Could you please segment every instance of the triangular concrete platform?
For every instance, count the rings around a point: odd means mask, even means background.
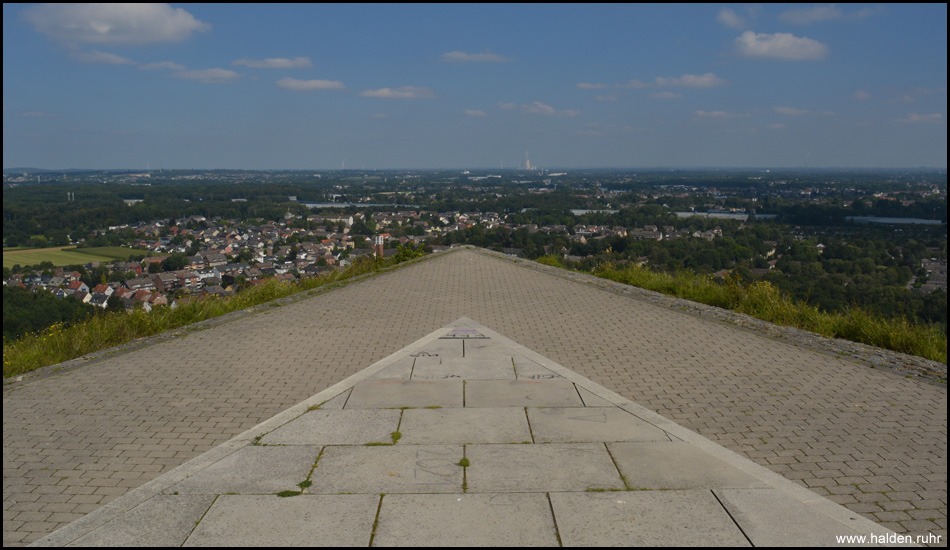
[[[41,545],[438,546],[833,545],[846,535],[890,535],[890,531],[614,393],[464,317],[35,543]]]

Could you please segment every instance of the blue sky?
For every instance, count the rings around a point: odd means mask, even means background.
[[[386,168],[518,168],[528,150],[533,165],[550,168],[595,167],[947,167],[947,4],[639,5],[255,5],[237,4],[31,5],[3,5],[3,167],[311,169]]]

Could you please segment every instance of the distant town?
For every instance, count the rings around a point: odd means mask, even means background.
[[[360,257],[386,257],[403,249],[436,252],[467,243],[526,258],[553,257],[574,268],[589,270],[602,263],[642,265],[665,272],[687,271],[720,279],[767,280],[792,295],[831,311],[857,304],[883,313],[946,326],[946,171],[577,171],[512,170],[502,171],[338,171],[321,173],[282,171],[39,172],[20,169],[4,173],[4,300],[10,290],[47,294],[102,310],[147,310],[211,296],[229,296],[270,279],[292,281],[341,269]],[[9,318],[4,308],[4,337],[43,327]],[[104,256],[98,260],[70,263],[60,254],[36,255],[44,251]]]

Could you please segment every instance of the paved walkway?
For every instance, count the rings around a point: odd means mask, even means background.
[[[507,260],[484,252],[457,251],[280,307],[263,307],[258,314],[43,379],[4,388],[4,545],[32,542],[328,387],[464,315],[610,389],[900,533],[946,535],[946,389],[778,341],[725,324],[711,322],[612,291],[610,284],[591,278],[586,283],[564,278],[551,268]]]
[[[889,537],[891,532],[595,384],[464,317],[353,376],[37,542],[45,545],[116,546],[558,546],[831,545],[848,536]]]

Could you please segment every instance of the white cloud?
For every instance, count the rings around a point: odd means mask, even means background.
[[[574,117],[581,113],[577,110],[565,109],[559,110],[541,102],[535,101],[527,104],[503,103],[498,104],[500,108],[508,110],[519,110],[524,113],[560,117]]]
[[[113,54],[96,50],[81,52],[72,52],[71,57],[79,61],[86,63],[108,64],[117,65],[136,64],[133,60]]]
[[[508,62],[512,60],[507,57],[488,52],[474,54],[458,51],[453,51],[442,54],[443,61],[452,62]]]
[[[915,103],[924,96],[935,94],[941,94],[946,95],[947,90],[944,86],[940,88],[917,88],[897,93],[899,94],[891,97],[886,100],[886,104],[910,104]]]
[[[852,94],[852,98],[861,101],[866,100],[871,98],[872,96],[871,94],[865,91],[861,90],[857,90]]]
[[[276,68],[283,69],[313,67],[312,63],[309,57],[297,57],[295,58],[278,58],[256,59],[239,59],[232,62],[232,66],[246,66],[252,68]]]
[[[640,89],[650,87],[651,83],[645,83],[638,80],[630,80],[626,82],[613,84],[593,83],[579,83],[575,85],[579,89],[594,90],[607,89]]]
[[[719,86],[726,84],[726,80],[716,76],[712,73],[707,73],[703,75],[684,74],[680,77],[658,77],[654,80],[658,86],[673,86],[682,87],[705,88]]]
[[[680,94],[668,91],[663,91],[651,95],[652,98],[657,99],[679,99],[684,97]]]
[[[487,115],[486,111],[470,109],[466,109],[462,112],[466,115],[470,117],[486,117]]]
[[[205,83],[225,83],[232,82],[242,77],[243,75],[234,71],[221,68],[210,68],[212,69],[192,70],[186,70],[177,72],[172,75],[174,77],[189,80],[193,80]]]
[[[139,69],[148,70],[158,70],[165,69],[177,71],[182,71],[186,70],[186,66],[170,61],[164,61],[158,62],[145,64],[141,65]]]
[[[748,115],[723,111],[709,111],[697,110],[694,114],[699,117],[704,118],[726,119],[735,118],[740,118],[747,117]]]
[[[916,102],[916,98],[908,94],[903,94],[892,98],[887,101],[887,103],[892,104],[908,104]]]
[[[944,116],[939,113],[922,114],[914,113],[909,113],[906,117],[900,120],[901,122],[912,123],[934,123],[941,124],[945,123]]]
[[[746,23],[745,18],[739,15],[733,10],[729,8],[722,8],[716,17],[718,21],[728,27],[735,29],[741,29],[745,27]]]
[[[865,8],[851,12],[844,12],[836,4],[826,4],[824,5],[817,5],[809,9],[791,10],[786,11],[780,14],[779,18],[786,23],[804,25],[822,21],[835,20],[845,20],[860,19],[878,14],[883,13],[883,8],[879,7]]]
[[[616,88],[627,89],[640,89],[645,88],[650,86],[650,84],[642,82],[638,80],[633,80],[633,79],[624,83],[620,83],[613,86]]]
[[[42,4],[29,7],[22,12],[23,17],[38,31],[57,41],[69,44],[85,43],[98,44],[124,44],[135,45],[174,42],[180,42],[186,39],[194,32],[206,31],[212,27],[208,24],[200,21],[185,10],[164,4],[130,4]]]
[[[421,87],[406,86],[398,88],[382,88],[374,90],[366,90],[360,94],[364,97],[389,98],[432,98],[436,97],[432,90],[426,87]]]
[[[777,113],[786,115],[791,116],[799,116],[804,115],[810,112],[808,110],[798,109],[790,107],[774,107],[773,111]]]
[[[742,56],[753,58],[766,58],[786,60],[817,60],[825,58],[829,52],[828,46],[815,40],[805,37],[797,37],[789,33],[761,34],[750,31],[746,31],[735,40],[738,51]]]
[[[277,81],[277,86],[288,90],[301,91],[337,90],[345,89],[344,83],[338,81],[313,79],[309,80],[296,79],[287,77]]]
[[[780,14],[779,18],[787,23],[798,24],[809,24],[815,22],[843,18],[844,14],[835,4],[827,4],[825,5],[817,5],[809,9],[791,10],[786,11]]]

